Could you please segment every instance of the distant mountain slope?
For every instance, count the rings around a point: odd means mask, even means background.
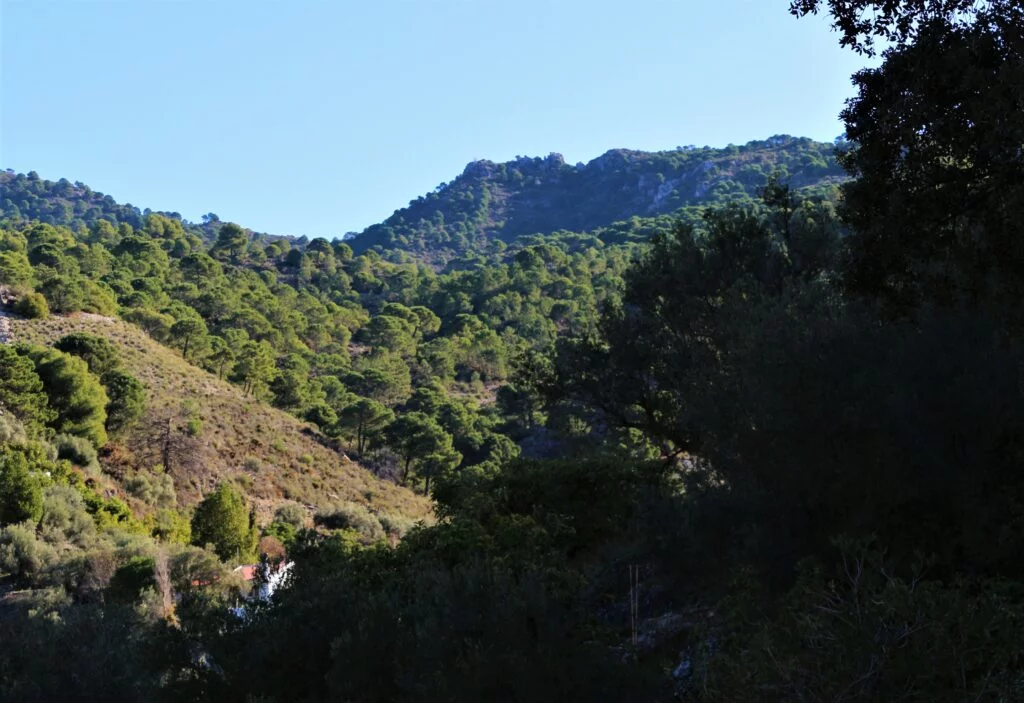
[[[313,428],[292,416],[244,394],[240,388],[184,361],[178,354],[156,342],[135,326],[119,320],[87,314],[36,320],[11,319],[13,341],[50,344],[68,333],[83,332],[106,338],[117,345],[124,367],[146,385],[149,408],[147,417],[129,433],[124,445],[139,459],[156,453],[151,426],[169,417],[178,432],[185,426],[181,412],[183,404],[200,427],[188,466],[171,466],[182,505],[191,505],[223,480],[232,480],[247,493],[265,519],[285,499],[320,508],[344,500],[371,505],[374,509],[416,520],[430,515],[428,499],[376,476],[332,449],[321,445]],[[104,461],[105,469],[117,473],[116,460]]]
[[[142,228],[146,216],[152,212],[180,221],[186,230],[208,243],[214,240],[221,223],[215,215],[201,223],[191,223],[176,212],[152,211],[148,208],[141,209],[131,204],[120,204],[111,196],[93,190],[87,185],[77,181],[73,183],[64,178],[54,181],[43,179],[35,171],[20,175],[9,169],[0,171],[0,220],[33,220],[56,226],[67,226],[73,229],[88,228],[99,220],[107,220],[115,225],[126,224],[135,229]],[[284,236],[260,233],[266,239],[289,238]]]
[[[520,157],[504,164],[483,160],[468,164],[462,174],[348,240],[357,254],[372,248],[404,251],[429,262],[444,263],[462,254],[490,252],[498,241],[508,243],[523,235],[546,235],[560,231],[589,233],[635,217],[652,218],[677,213],[684,208],[752,198],[772,173],[780,173],[795,189],[835,185],[846,177],[834,158],[834,144],[783,135],[739,146],[687,148],[652,153],[615,148],[585,164],[568,165],[559,153],[543,158]],[[139,229],[150,210],[121,203],[78,182],[44,180],[33,172],[26,175],[0,170],[0,219],[34,220],[79,229],[102,219]],[[181,221],[187,231],[212,243],[221,223],[214,217],[201,223],[190,223],[175,212],[158,213]],[[614,226],[613,239],[622,239],[622,225]],[[661,228],[649,222],[639,229]],[[308,240],[288,238],[301,246]],[[278,235],[260,234],[265,239],[277,239]]]
[[[13,219],[37,220],[48,224],[74,226],[76,222],[87,226],[100,219],[105,219],[115,224],[126,223],[135,228],[141,228],[144,212],[131,204],[119,204],[112,196],[101,193],[80,182],[72,183],[63,178],[58,181],[50,181],[42,178],[34,171],[27,174],[17,174],[10,170],[0,171],[0,219]]]
[[[647,217],[674,212],[688,206],[710,204],[752,197],[772,173],[780,173],[795,189],[839,183],[845,175],[834,159],[834,145],[788,136],[776,136],[767,140],[719,149],[690,147],[658,153],[614,149],[586,164],[568,165],[558,153],[543,158],[523,158],[499,164],[488,161],[471,162],[459,176],[348,241],[357,252],[378,247],[446,258],[467,252],[487,250],[497,240],[508,242],[521,235],[548,234],[560,230],[587,232],[636,216]]]

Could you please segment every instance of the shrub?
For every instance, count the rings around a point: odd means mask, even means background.
[[[385,538],[385,532],[379,520],[366,507],[356,503],[346,502],[328,511],[320,512],[314,516],[314,524],[329,529],[354,530],[359,536],[361,541],[365,543],[371,543]]]
[[[157,508],[170,509],[176,506],[176,494],[173,479],[169,473],[155,472],[139,472],[126,481],[125,488],[130,494],[142,501]]]
[[[156,584],[154,574],[155,561],[153,557],[141,556],[134,556],[116,570],[110,582],[107,592],[112,600],[130,603],[134,602],[145,588],[154,588]]]
[[[398,514],[384,513],[380,513],[377,517],[384,531],[389,537],[402,538],[417,525],[417,521],[411,519]]]
[[[275,512],[274,519],[264,530],[264,535],[275,537],[286,545],[290,545],[295,539],[299,531],[304,528],[306,520],[305,511],[298,505],[294,503],[287,503],[279,507]]]
[[[48,544],[38,539],[33,523],[12,524],[0,531],[0,572],[10,573],[21,577],[29,577],[37,574],[55,562],[57,557],[55,550]]]
[[[104,497],[93,491],[85,488],[83,495],[89,512],[93,515],[98,527],[102,529],[110,527],[116,527],[137,533],[144,532],[144,527],[134,517],[125,502],[116,497]]]
[[[66,434],[59,434],[54,439],[58,459],[65,459],[76,465],[85,469],[92,473],[99,473],[98,455],[95,448],[87,439]]]
[[[283,561],[286,557],[286,551],[284,546],[281,541],[274,536],[270,535],[266,535],[259,540],[257,550],[262,560],[265,556],[270,562],[275,563]]]
[[[2,448],[0,452],[0,525],[30,521],[36,524],[42,515],[43,508],[42,493],[39,480],[33,473],[35,467],[26,452],[18,451],[13,448]]]
[[[117,561],[113,551],[106,549],[93,552],[87,555],[82,561],[77,581],[77,594],[80,598],[84,596],[90,596],[105,590],[109,585],[117,568]]]
[[[274,516],[274,522],[279,522],[293,526],[297,530],[305,526],[306,520],[306,514],[302,507],[295,503],[286,503],[279,506],[276,510]]]
[[[20,315],[29,319],[45,319],[51,314],[45,297],[40,293],[32,292],[20,298],[15,306],[15,312]]]
[[[166,342],[169,336],[169,331],[175,320],[172,316],[147,309],[131,309],[124,312],[122,316],[125,320],[139,326],[152,338],[160,342]]]
[[[10,445],[13,444],[21,444],[29,440],[23,424],[11,414],[5,413],[0,415],[0,444]]]
[[[54,546],[64,547],[71,543],[80,548],[88,548],[95,542],[96,526],[80,493],[71,486],[53,485],[46,488],[43,501],[44,507],[39,529],[40,536]]]
[[[757,700],[1020,700],[1020,623],[1024,611],[1013,593],[1018,587],[1005,582],[957,580],[948,583],[920,578],[925,564],[913,565],[910,580],[893,576],[896,569],[870,541],[835,540],[843,558],[834,571],[809,561],[801,566],[799,579],[779,607],[760,608],[754,583],[741,583],[717,610],[718,627],[711,627],[697,640],[705,642],[693,654],[695,679],[699,678],[704,700],[752,701]]]
[[[158,511],[152,521],[151,533],[154,538],[164,541],[187,544],[191,541],[191,524],[187,517],[172,509],[164,509]]]
[[[198,582],[200,584],[209,584],[219,579],[225,571],[215,553],[196,547],[187,547],[170,559],[170,573],[172,582],[177,590],[184,591],[189,589]]]

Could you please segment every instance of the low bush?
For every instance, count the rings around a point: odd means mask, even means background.
[[[33,292],[26,295],[19,299],[15,306],[15,312],[24,317],[31,319],[43,319],[49,317],[50,311],[46,299],[42,294]]]
[[[370,543],[383,539],[385,535],[385,531],[377,517],[370,512],[366,507],[356,503],[345,502],[338,506],[318,513],[314,517],[314,523],[318,526],[328,529],[341,530],[353,530],[359,535],[361,542]]]

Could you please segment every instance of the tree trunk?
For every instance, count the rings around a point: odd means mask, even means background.
[[[172,431],[172,420],[170,416],[166,419],[166,425],[163,438],[161,450],[161,457],[165,472],[171,474],[171,453]]]

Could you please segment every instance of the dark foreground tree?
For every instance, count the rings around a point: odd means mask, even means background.
[[[983,16],[967,27],[941,21],[926,25],[914,45],[886,52],[883,66],[856,74],[858,93],[843,113],[852,147],[841,159],[855,179],[844,186],[844,217],[853,230],[844,277],[850,291],[879,297],[900,313],[926,303],[1016,303],[1024,290],[1024,224],[1018,214],[1024,209],[1024,109],[1024,9]]]
[[[995,15],[1018,12],[1020,8],[1017,0],[791,0],[789,12],[798,17],[819,13],[826,8],[833,20],[833,28],[842,34],[841,44],[867,54],[875,54],[877,41],[900,46],[911,44],[917,39],[922,26],[937,21],[965,26],[973,22],[979,11]]]
[[[660,444],[663,454],[700,451],[704,440],[701,417],[694,410],[692,395],[707,382],[708,374],[721,367],[724,353],[747,333],[738,316],[764,300],[790,301],[798,291],[829,297],[825,276],[835,248],[835,230],[824,210],[817,219],[787,216],[784,229],[775,229],[770,222],[779,218],[733,208],[708,213],[702,232],[682,223],[672,236],[656,236],[649,250],[628,273],[622,305],[609,307],[601,319],[599,336],[560,339],[553,374],[539,372],[532,380],[552,400],[563,400],[586,413],[594,411],[593,423],[639,430]],[[822,208],[808,204],[808,213]],[[520,377],[525,384],[532,381],[526,376]]]

